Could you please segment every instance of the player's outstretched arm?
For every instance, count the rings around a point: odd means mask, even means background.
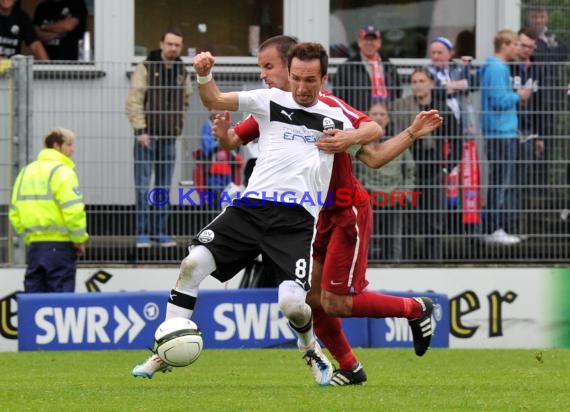
[[[363,163],[372,168],[380,168],[398,156],[413,144],[415,140],[429,134],[442,125],[443,119],[437,110],[421,111],[415,118],[411,125],[393,138],[376,145],[367,145],[362,147],[355,156]]]
[[[316,144],[318,148],[328,153],[337,153],[347,151],[350,146],[367,144],[377,139],[382,136],[384,132],[381,126],[373,121],[366,121],[360,123],[357,129],[346,131],[336,129],[326,130],[323,132],[329,136],[318,140]]]
[[[200,52],[194,59],[193,65],[197,75],[196,80],[202,102],[209,110],[221,110],[238,111],[239,99],[237,93],[233,92],[226,93],[222,93],[213,79],[211,71],[213,67],[215,60],[210,52]]]
[[[230,114],[227,110],[222,114],[217,114],[214,119],[212,131],[213,135],[217,138],[219,145],[222,149],[228,150],[232,150],[236,148],[242,144],[242,140],[238,137],[233,128],[230,128],[231,123],[230,120]]]

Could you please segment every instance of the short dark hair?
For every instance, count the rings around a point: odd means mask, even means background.
[[[320,61],[320,70],[321,77],[325,76],[328,71],[328,55],[326,51],[322,45],[319,43],[304,42],[306,43],[299,43],[292,48],[291,49],[288,54],[288,68],[290,72],[291,64],[293,58],[297,58],[302,61],[307,61],[317,59]]]
[[[183,39],[183,35],[180,29],[174,26],[173,27],[169,27],[163,34],[160,40],[163,41],[165,40],[166,35],[171,34],[172,34],[179,37]]]
[[[538,32],[533,28],[527,26],[522,28],[518,31],[518,35],[524,34],[526,36],[530,38],[535,41],[537,41],[539,36],[538,37]]]
[[[432,72],[426,67],[422,66],[415,67],[410,77],[417,73],[422,73],[426,75],[426,77],[432,81],[435,81],[435,78]]]
[[[275,47],[279,54],[282,60],[284,66],[287,64],[287,56],[290,49],[294,46],[298,44],[298,39],[294,37],[286,35],[279,35],[268,38],[259,46],[259,52],[260,52],[270,47]]]

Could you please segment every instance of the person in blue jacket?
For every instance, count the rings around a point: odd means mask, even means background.
[[[511,30],[501,30],[494,36],[494,55],[486,58],[484,64],[481,68],[479,74],[481,93],[481,129],[486,141],[489,164],[489,190],[487,207],[488,211],[488,227],[490,235],[485,239],[489,242],[508,245],[519,243],[521,238],[513,234],[509,234],[516,226],[516,215],[514,211],[518,209],[515,195],[517,150],[518,146],[518,124],[517,109],[519,105],[523,106],[532,94],[532,88],[522,87],[514,92],[511,80],[508,62],[516,60],[518,53],[519,43],[517,34]]]

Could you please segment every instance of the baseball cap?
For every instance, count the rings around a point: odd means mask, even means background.
[[[381,34],[381,33],[378,28],[372,25],[368,25],[359,30],[359,38],[364,38],[370,36],[377,38],[380,38]]]

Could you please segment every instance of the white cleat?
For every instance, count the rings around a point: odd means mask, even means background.
[[[131,373],[135,377],[141,377],[151,379],[155,373],[160,372],[164,373],[172,371],[172,366],[167,364],[155,354],[152,354],[146,361],[141,364],[135,366]]]
[[[333,374],[333,368],[331,363],[323,353],[319,343],[315,341],[313,348],[308,350],[304,353],[303,358],[310,368],[316,382],[318,384],[322,386],[330,385]]]

